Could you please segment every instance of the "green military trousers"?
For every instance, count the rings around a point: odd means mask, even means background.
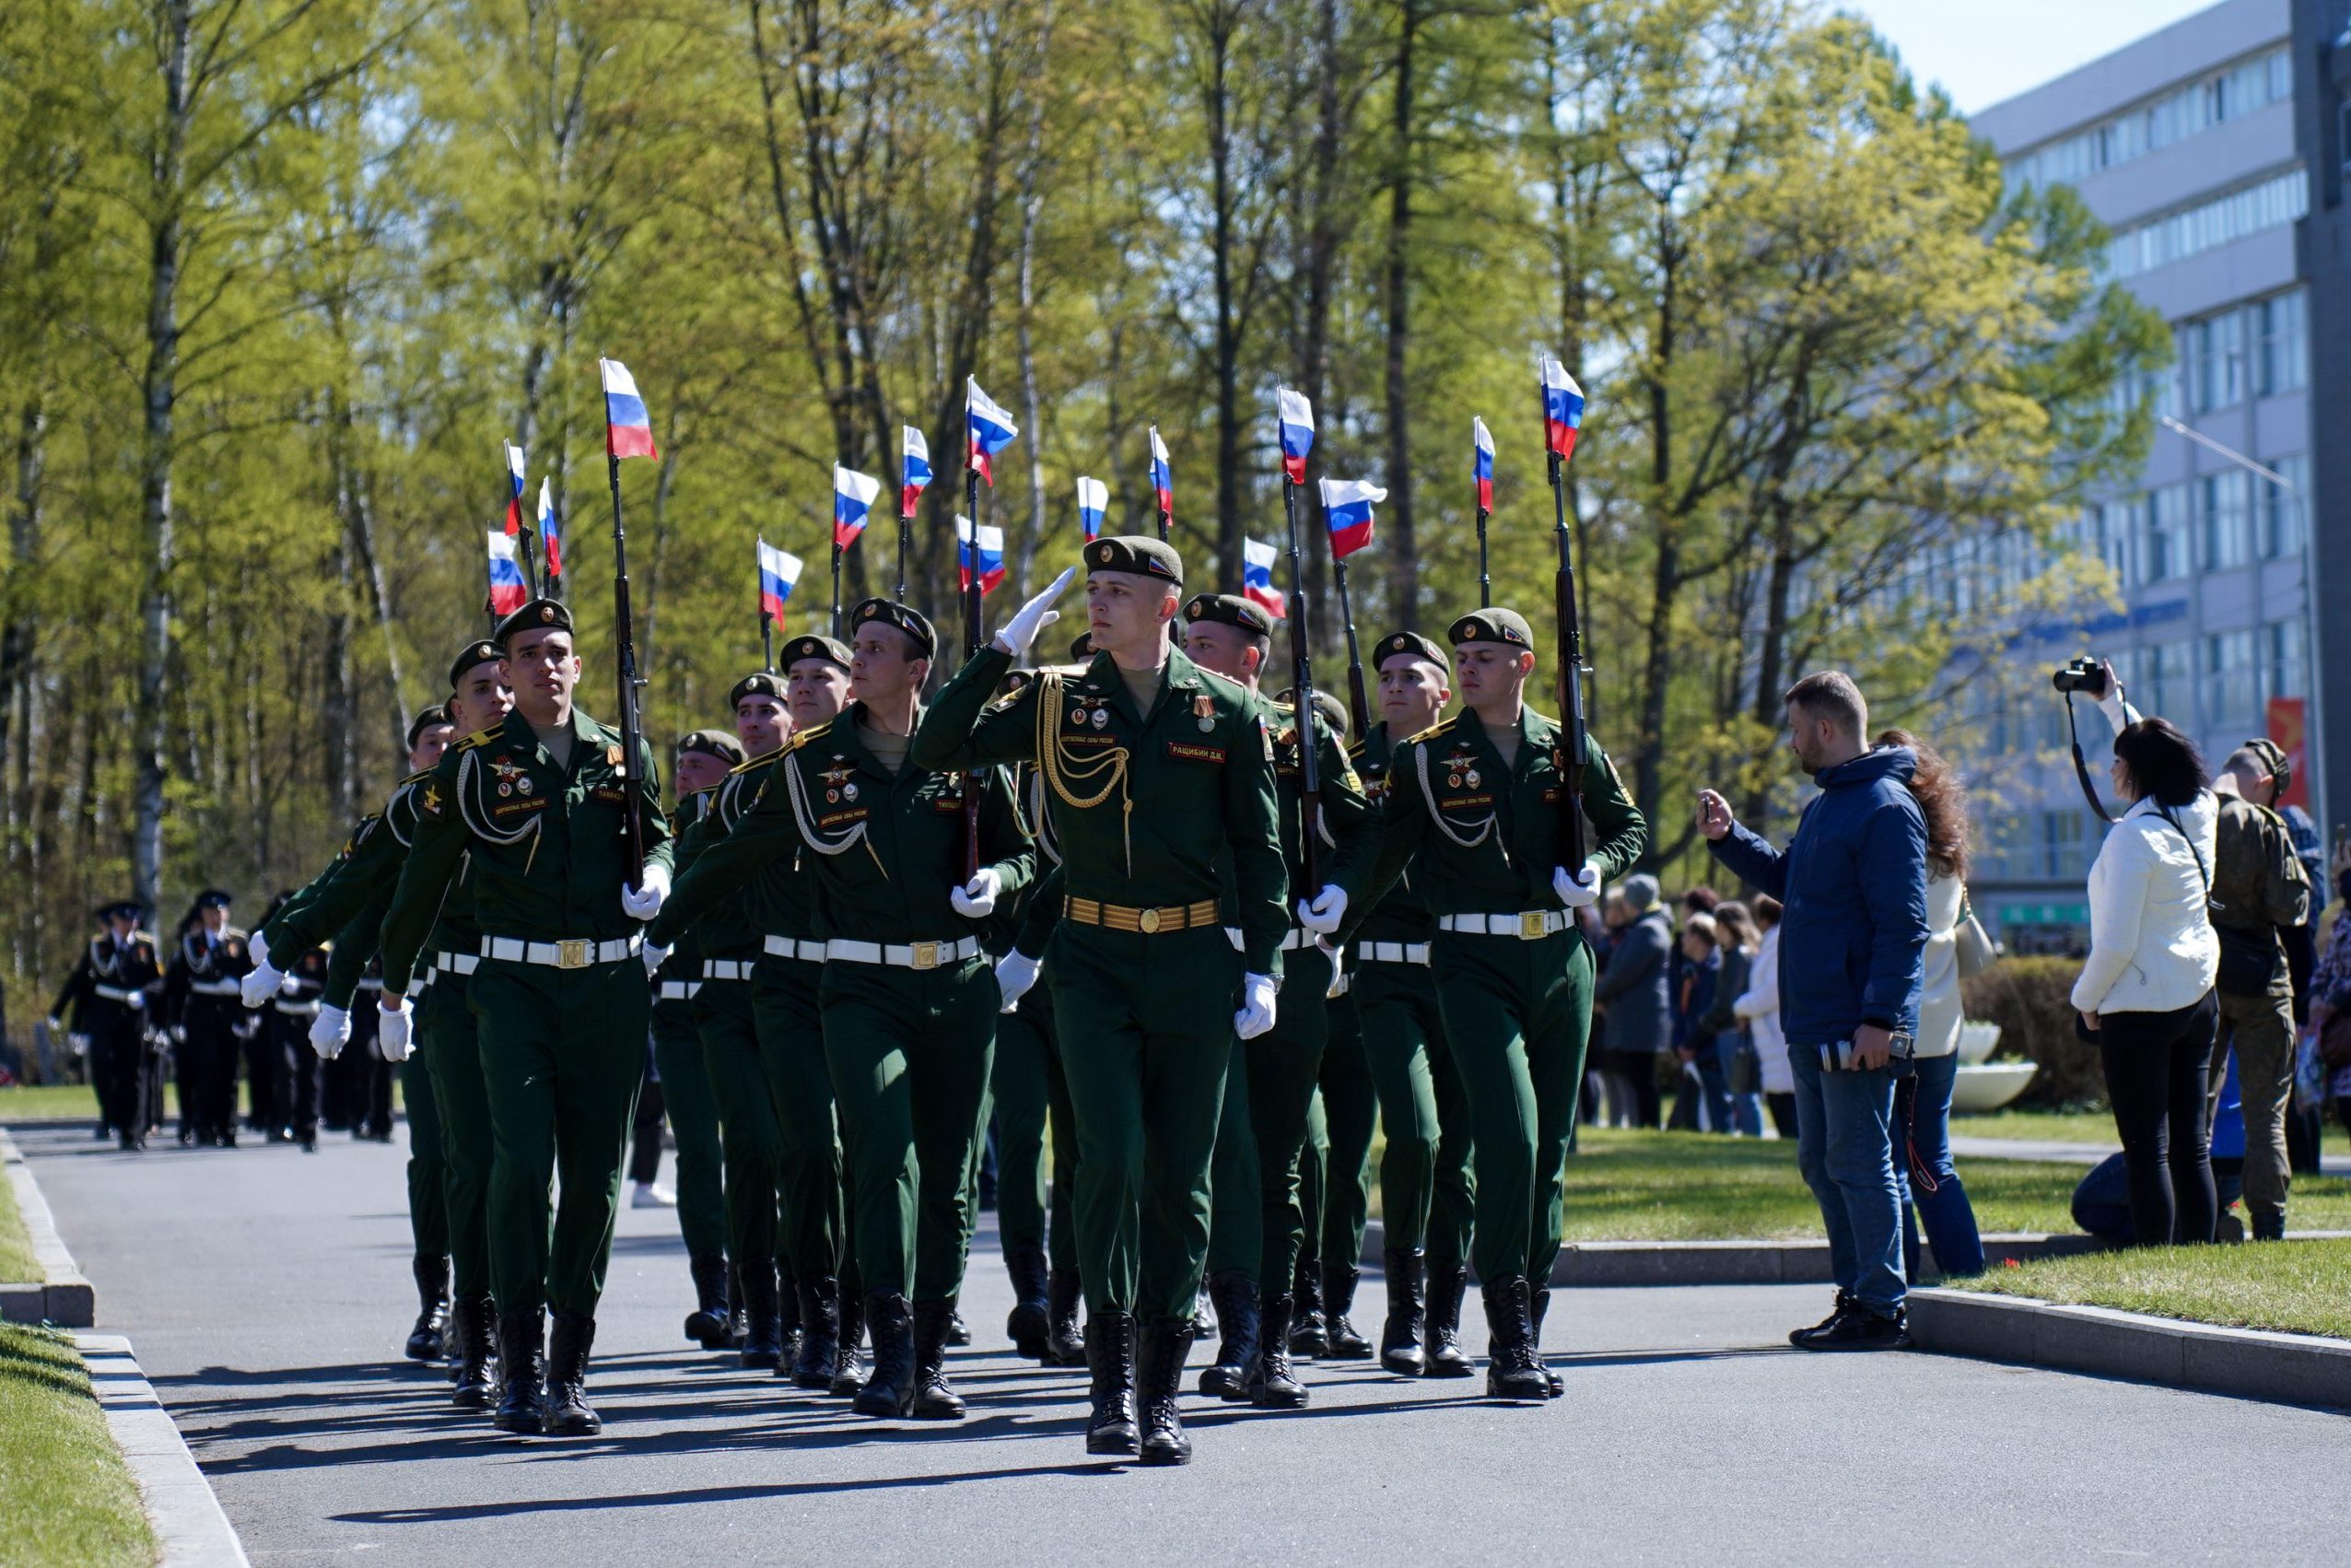
[[[413,1245],[416,1256],[426,1258],[446,1257],[450,1249],[448,1180],[440,1120],[432,1077],[427,1059],[429,1036],[397,1069],[408,1122],[410,1151],[406,1172]],[[363,1005],[378,1005],[363,996]]]
[[[1228,1036],[1230,1045],[1211,1170],[1211,1223],[1204,1269],[1209,1277],[1234,1272],[1261,1285],[1260,1270],[1264,1249],[1262,1188],[1256,1134],[1250,1109],[1248,1053],[1254,1044]]]
[[[1242,977],[1241,958],[1219,926],[1158,933],[1123,932],[1064,920],[1056,930],[1049,951],[1056,1026],[1079,1138],[1076,1208],[1080,1269],[1090,1310],[1131,1312],[1143,1320],[1189,1319],[1194,1310],[1210,1238],[1210,1173],[1234,1039],[1233,1024]]]
[[[1328,990],[1334,972],[1328,956],[1310,945],[1285,954],[1283,984],[1272,1030],[1241,1046],[1247,1074],[1247,1124],[1255,1150],[1257,1181],[1254,1194],[1259,1211],[1260,1256],[1255,1271],[1262,1293],[1288,1293],[1304,1243],[1305,1230],[1300,1190],[1302,1165],[1310,1133],[1311,1115],[1328,1034]],[[1217,1196],[1217,1211],[1251,1199],[1246,1190]]]
[[[1050,1269],[1067,1271],[1078,1268],[1072,1209],[1077,1162],[1074,1118],[1053,1027],[1049,976],[1041,976],[1012,1013],[999,1016],[990,1091],[996,1133],[998,1215],[1001,1245],[1008,1253],[1023,1246],[1047,1246]],[[1052,1158],[1045,1157],[1049,1135]]]
[[[1565,1153],[1574,1127],[1591,1016],[1593,966],[1590,950],[1578,932],[1560,931],[1532,942],[1512,937],[1438,932],[1432,952],[1443,1024],[1464,1084],[1475,1145],[1476,1207],[1472,1265],[1484,1282],[1521,1274],[1538,1284],[1547,1281],[1561,1238]]]
[[[722,1144],[725,1251],[738,1264],[759,1258],[780,1258],[783,1253],[778,1200],[783,1141],[776,1095],[762,1047],[752,981],[704,981],[691,1004],[700,1044],[704,1075],[711,1094]]]
[[[441,969],[413,1003],[421,1047],[413,1059],[426,1062],[437,1119],[443,1173],[448,1250],[451,1259],[453,1293],[461,1297],[497,1293],[490,1265],[488,1209],[495,1143],[482,1062],[481,1024],[470,1008],[470,977]],[[407,1097],[413,1127],[418,1095],[409,1088]]]
[[[655,1067],[661,1085],[663,1105],[676,1144],[675,1173],[678,1221],[688,1256],[716,1256],[728,1253],[728,1227],[718,1103],[705,1055],[705,1038],[688,1000],[655,1000],[650,1012]],[[727,983],[747,991],[743,982]]]
[[[530,1310],[541,1290],[553,1310],[593,1316],[605,1281],[626,1154],[649,1036],[649,986],[640,961],[634,957],[574,971],[485,958],[470,982],[470,1003],[477,1020],[495,1150],[490,1183],[489,1230],[493,1287],[503,1311]],[[560,1193],[551,1205],[549,1184],[560,1176]]]
[[[819,1000],[823,963],[769,954],[754,969],[753,994],[757,1036],[777,1132],[775,1185],[779,1199],[780,1258],[785,1273],[799,1282],[837,1278],[848,1296],[861,1292],[848,1241],[846,1175]]]
[[[1317,1082],[1327,1145],[1322,1154],[1319,1223],[1310,1215],[1307,1221],[1308,1248],[1328,1268],[1355,1267],[1362,1256],[1370,1195],[1369,1155],[1377,1122],[1377,1100],[1367,1065],[1360,1018],[1351,978],[1348,991],[1328,1000],[1328,1034]]]
[[[982,1125],[1000,995],[985,956],[928,971],[836,960],[825,963],[819,991],[825,1045],[849,1172],[850,1225],[860,1281],[865,1292],[895,1291],[911,1302],[953,1301],[958,1293],[976,1213],[969,1175]]]
[[[1458,1064],[1447,1047],[1435,978],[1427,965],[1360,961],[1351,989],[1361,1019],[1365,1062],[1376,1094],[1386,1141],[1379,1168],[1386,1247],[1422,1250],[1431,1262],[1466,1264],[1474,1215],[1471,1118]]]

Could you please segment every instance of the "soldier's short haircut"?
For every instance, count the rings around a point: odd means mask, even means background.
[[[1787,690],[1784,704],[1802,709],[1808,717],[1831,720],[1842,731],[1858,737],[1867,727],[1867,711],[1866,700],[1851,678],[1840,671],[1825,671],[1807,675]]]

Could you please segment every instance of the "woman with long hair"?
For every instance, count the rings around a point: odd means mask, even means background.
[[[1748,989],[1762,938],[1746,905],[1732,899],[1718,905],[1714,916],[1721,954],[1721,970],[1713,1005],[1702,1024],[1717,1058],[1723,1085],[1721,1101],[1728,1114],[1714,1130],[1760,1137],[1762,1107],[1754,1048],[1736,1005]]]

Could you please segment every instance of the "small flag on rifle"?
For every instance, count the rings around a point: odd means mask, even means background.
[[[977,559],[980,591],[983,595],[994,590],[1005,578],[1006,570],[1003,560],[1003,533],[1000,527],[989,525],[977,529]],[[967,593],[972,582],[972,545],[973,525],[970,520],[959,514],[956,518],[958,546],[959,588]]]
[[[926,440],[921,431],[914,427],[903,427],[903,462],[900,503],[902,519],[915,518],[920,496],[932,478]]]
[[[1494,449],[1491,435],[1480,417],[1473,417],[1473,472],[1478,510],[1491,513],[1494,460]]]
[[[1172,516],[1172,473],[1168,451],[1155,425],[1149,431],[1151,453],[1150,472],[1158,511],[1164,515]]]
[[[1303,394],[1283,387],[1278,391],[1280,436],[1285,471],[1292,484],[1304,484],[1306,461],[1315,441],[1315,426],[1311,404]]]
[[[1336,481],[1327,478],[1320,481],[1319,487],[1334,560],[1341,559],[1371,543],[1374,532],[1374,504],[1386,499],[1387,490],[1365,481]]]
[[[488,558],[488,608],[492,616],[501,618],[520,608],[530,596],[530,590],[518,558],[516,537],[497,529],[486,530]]]
[[[505,532],[509,536],[519,536],[523,523],[522,505],[525,489],[525,455],[522,449],[511,442],[504,443],[504,451],[509,479],[509,495],[506,510]]]
[[[620,361],[604,358],[599,361],[606,405],[608,454],[615,460],[637,457],[659,457],[649,422],[649,416],[630,372]]]
[[[785,604],[796,584],[803,565],[801,559],[759,539],[756,543],[761,612],[777,628],[782,627]]]
[[[834,544],[844,550],[854,544],[867,526],[867,515],[882,486],[879,480],[836,464],[834,473],[835,501],[834,517]]]
[[[1244,539],[1244,595],[1266,611],[1270,617],[1277,619],[1286,618],[1287,609],[1285,599],[1273,587],[1272,573],[1277,553],[1274,544]]]
[[[967,399],[966,411],[969,450],[966,465],[975,470],[992,486],[991,458],[1015,441],[1020,432],[1007,412],[987,396],[974,379],[967,379]]]
[[[552,498],[550,479],[544,475],[538,499],[537,526],[543,543],[548,580],[551,587],[560,579],[563,571],[559,523]]]
[[[1563,462],[1572,458],[1585,407],[1585,398],[1581,389],[1558,359],[1546,355],[1540,361],[1547,450]]]
[[[1106,486],[1103,481],[1082,475],[1076,482],[1076,493],[1081,521],[1085,539],[1091,542],[1099,536],[1105,516],[1107,498]]]

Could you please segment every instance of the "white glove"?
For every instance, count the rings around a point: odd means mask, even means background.
[[[1555,868],[1552,882],[1555,894],[1565,907],[1571,909],[1587,907],[1598,903],[1603,879],[1597,866],[1588,860],[1579,872],[1572,876],[1564,866]]]
[[[1276,983],[1270,977],[1247,973],[1245,977],[1242,1009],[1234,1017],[1235,1033],[1242,1041],[1252,1040],[1273,1028],[1276,1017]]]
[[[654,977],[671,954],[671,948],[646,942],[641,946],[640,954],[649,977]]]
[[[324,1061],[337,1059],[352,1033],[348,1011],[322,1001],[320,1012],[309,1029],[309,1041],[318,1057]]]
[[[1075,570],[1068,568],[1042,592],[1029,600],[997,633],[994,642],[1017,661],[1025,657],[1039,634],[1059,618],[1059,613],[1049,607],[1074,579]]]
[[[982,919],[992,913],[1002,891],[1001,874],[992,867],[983,867],[963,885],[950,890],[950,904],[959,915],[973,919]]]
[[[649,862],[644,869],[642,889],[624,885],[621,900],[625,913],[637,920],[649,921],[658,915],[670,891],[671,880],[668,868],[657,862]]]
[[[380,1004],[378,1053],[384,1061],[394,1063],[404,1062],[412,1053],[412,1034],[413,1013],[404,999],[392,999],[387,996]]]
[[[174,1045],[184,1045],[186,1040],[186,1032],[184,1025],[175,1024],[170,1027],[169,1034]]]
[[[260,942],[257,935],[254,942],[256,952],[256,965],[240,982],[241,1001],[248,1009],[259,1009],[278,993],[281,985],[287,977],[285,973],[259,956]]]
[[[85,1033],[76,1033],[68,1036],[68,1042],[75,1055],[80,1058],[88,1058],[90,1047],[90,1036]]]
[[[1315,946],[1327,955],[1331,965],[1332,976],[1330,985],[1326,993],[1326,1000],[1335,999],[1345,992],[1344,951],[1317,937]]]
[[[1337,931],[1343,920],[1350,901],[1345,890],[1334,883],[1326,883],[1312,901],[1301,899],[1296,906],[1297,919],[1302,927],[1318,935],[1327,935]]]
[[[1014,948],[997,963],[994,970],[1002,998],[1000,1012],[1008,1015],[1015,1011],[1020,1000],[1034,985],[1038,976],[1041,961],[1023,954]]]
[[[135,1009],[144,1009],[148,1003],[148,994],[143,989],[132,989],[126,999],[126,1005]]]
[[[53,1036],[62,1034],[64,1026],[60,1018],[54,1015],[51,1015],[44,1020],[48,1030]]]

